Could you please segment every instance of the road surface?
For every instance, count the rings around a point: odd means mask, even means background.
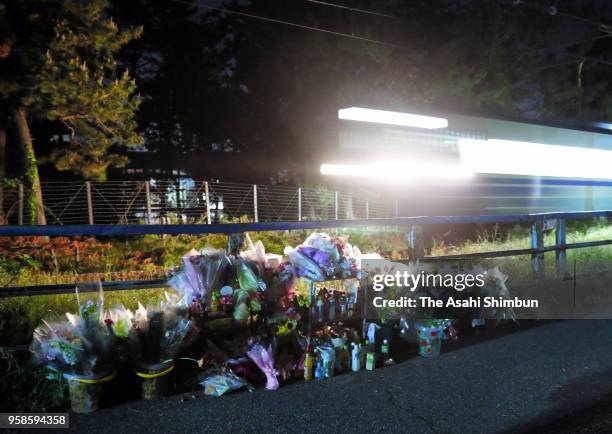
[[[237,393],[220,398],[205,397],[202,393],[179,395],[152,402],[139,401],[102,410],[92,415],[71,417],[71,431],[87,433],[125,433],[240,432],[305,432],[320,433],[343,432],[461,433],[516,432],[573,432],[582,426],[583,432],[603,432],[612,430],[609,395],[612,390],[612,321],[590,321],[552,322],[444,353],[439,358],[429,359],[415,357],[389,368],[340,375],[328,380],[289,384],[276,391],[259,390]]]

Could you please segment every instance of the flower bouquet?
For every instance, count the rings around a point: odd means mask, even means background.
[[[260,312],[262,308],[261,303],[261,291],[266,291],[266,285],[256,271],[256,267],[253,267],[249,261],[239,258],[234,261],[234,267],[236,275],[236,279],[239,287],[233,291],[233,297],[234,311],[233,316],[236,321],[246,321],[252,315]]]
[[[178,314],[174,306],[170,304],[148,309],[140,304],[134,315],[129,335],[130,346],[132,351],[132,360],[135,367],[135,373],[143,379],[143,399],[155,399],[166,394],[168,389],[168,376],[174,367],[173,359],[186,341],[193,326],[193,322]]]
[[[251,349],[247,352],[247,356],[253,361],[266,376],[267,381],[266,384],[266,389],[271,390],[275,390],[279,388],[279,383],[277,378],[278,374],[274,367],[274,359],[271,345],[266,349],[261,343],[257,342],[252,345]]]
[[[95,411],[99,408],[100,397],[102,390],[102,385],[112,380],[115,375],[115,350],[116,337],[102,321],[102,297],[96,305],[92,300],[81,306],[78,315],[66,314],[68,321],[43,321],[41,325],[35,329],[31,346],[31,350],[36,360],[50,369],[62,373],[68,381],[71,405],[72,410],[77,413],[87,413]]]
[[[339,236],[331,237],[324,233],[313,233],[297,248],[286,247],[284,252],[288,257],[288,261],[293,265],[295,275],[315,281],[320,281],[328,279],[340,279],[360,276],[360,253],[358,248],[348,243],[344,238]]]
[[[268,270],[274,270],[281,264],[282,255],[279,255],[270,253],[266,253],[263,243],[259,240],[254,243],[247,232],[246,237],[247,244],[247,250],[241,251],[239,256],[257,264],[261,273]]]
[[[212,292],[222,286],[225,275],[225,271],[230,264],[230,261],[223,251],[218,251],[210,249],[203,249],[199,252],[193,249],[183,257],[182,269],[174,273],[169,280],[169,285],[181,294],[184,304],[189,306],[194,304],[195,308],[191,310],[204,314],[207,305],[210,306],[210,299]]]

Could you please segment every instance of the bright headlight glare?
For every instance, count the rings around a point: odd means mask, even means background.
[[[340,164],[322,164],[320,170],[323,175],[351,176],[356,177],[372,178],[381,180],[396,181],[410,181],[420,179],[466,179],[472,176],[472,173],[457,165],[401,162],[397,163],[385,162],[377,162],[369,164],[352,165]]]
[[[357,107],[351,107],[338,110],[338,119],[376,123],[427,129],[438,129],[448,127],[448,120],[443,118],[405,113],[380,110]]]
[[[475,173],[503,174],[516,175],[595,179],[612,179],[612,151],[597,149],[584,148],[494,139],[483,140],[467,139],[460,139],[459,144],[462,167]]]

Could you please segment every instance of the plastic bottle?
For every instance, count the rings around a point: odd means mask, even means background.
[[[314,322],[317,317],[317,311],[316,302],[312,302],[309,308],[310,310],[309,317],[310,315],[310,320]]]
[[[336,318],[336,301],[334,297],[332,295],[329,300],[328,309],[329,307],[328,317],[329,321],[334,321]]]
[[[350,369],[351,361],[351,355],[347,344],[345,344],[342,349],[341,354],[341,361],[340,368],[341,366],[341,371],[347,371]]]
[[[321,296],[320,295],[317,299],[316,303],[317,313],[317,318],[318,322],[323,322],[324,314],[324,302]]]
[[[339,298],[339,300],[340,318],[346,318],[348,314],[348,308],[346,295],[343,293]]]
[[[220,295],[218,291],[213,291],[211,295],[210,310],[211,314],[219,311],[219,303]]]
[[[400,329],[400,336],[402,339],[407,341],[409,338],[409,328],[410,330],[409,324],[406,319],[407,318],[402,317],[401,316],[399,325]]]
[[[388,340],[386,339],[384,339],[382,344],[381,347],[381,356],[383,361],[387,360],[390,356],[390,352]]]
[[[359,346],[355,343],[353,343],[353,347],[351,355],[351,368],[353,372],[358,372],[361,368],[361,357],[360,350]]]
[[[313,361],[311,353],[309,351],[305,353],[304,366],[304,381],[308,381],[312,380],[313,376]]]
[[[369,340],[365,340],[365,345],[359,344],[361,361],[361,366],[364,366],[365,368],[366,360],[366,355],[369,345]]]
[[[373,371],[376,366],[376,351],[373,343],[369,345],[366,345],[366,352],[367,350],[366,359],[366,369],[369,371]]]
[[[324,378],[324,372],[323,361],[321,357],[319,357],[317,363],[317,365],[315,371],[315,379],[320,380]]]
[[[354,315],[354,303],[350,302],[348,304],[347,316],[348,318],[352,318]]]
[[[323,362],[323,366],[324,376],[326,378],[331,378],[334,374],[334,362],[329,358],[325,358]]]

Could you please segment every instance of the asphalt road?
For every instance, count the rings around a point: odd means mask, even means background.
[[[276,391],[257,390],[215,398],[189,394],[175,396],[153,402],[140,401],[102,410],[92,415],[71,417],[71,431],[87,433],[128,433],[239,432],[388,432],[442,433],[535,432],[603,432],[612,430],[610,411],[612,384],[612,321],[591,320],[554,322],[448,352],[435,359],[413,358],[389,368],[340,375],[328,380],[287,385]]]

